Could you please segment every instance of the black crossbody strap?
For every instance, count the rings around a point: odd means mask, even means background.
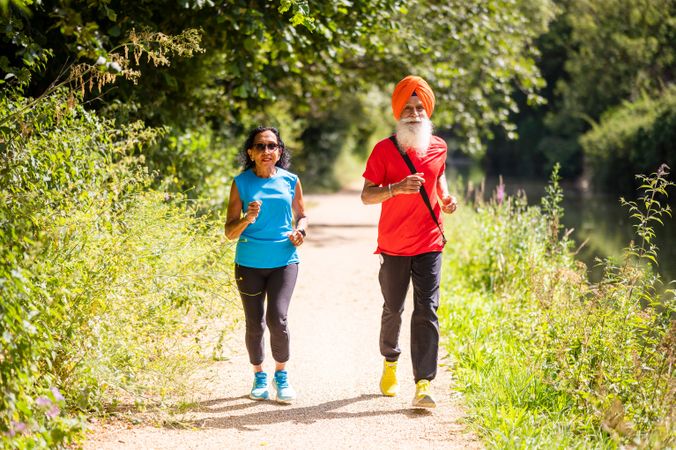
[[[425,188],[421,187],[419,191],[425,204],[427,207],[434,222],[437,226],[441,233],[442,238],[444,245],[447,242],[441,225],[438,221],[435,215]],[[410,158],[406,153],[401,151],[397,141],[396,136],[390,136],[389,138],[395,146],[398,152],[402,157],[409,168],[412,174],[418,173],[413,163]]]

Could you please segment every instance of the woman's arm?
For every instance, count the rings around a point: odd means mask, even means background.
[[[260,211],[260,203],[256,202],[249,203],[246,214],[243,217],[241,213],[243,205],[235,182],[233,181],[231,188],[227,211],[225,227],[225,234],[228,239],[237,239],[249,224],[254,222]]]
[[[292,204],[293,213],[296,220],[296,225],[293,232],[289,236],[289,238],[294,245],[297,246],[301,245],[304,241],[307,225],[307,218],[305,215],[303,194],[300,180],[299,178],[296,184],[294,198]]]

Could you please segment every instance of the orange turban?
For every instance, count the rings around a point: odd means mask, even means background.
[[[392,108],[395,119],[398,121],[406,104],[414,92],[421,101],[427,113],[427,116],[431,118],[435,104],[435,97],[433,92],[425,80],[417,76],[409,75],[400,81],[395,88],[392,97]]]

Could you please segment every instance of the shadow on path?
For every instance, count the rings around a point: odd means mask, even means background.
[[[294,408],[287,405],[279,405],[280,409],[262,411],[249,414],[224,417],[220,416],[209,417],[193,421],[193,425],[200,428],[236,428],[242,431],[257,431],[260,426],[285,422],[309,424],[324,420],[393,415],[403,415],[411,419],[431,416],[432,412],[428,410],[414,409],[377,410],[354,412],[336,412],[335,410],[354,403],[381,397],[380,395],[370,394],[363,394],[359,396],[347,399],[337,400],[307,407]],[[216,410],[207,407],[207,411],[214,412],[219,411],[224,412],[242,409],[240,404],[220,408]],[[200,404],[200,406],[207,406],[221,402],[228,399],[214,400]],[[251,406],[261,404],[251,400]]]
[[[216,399],[196,403],[196,406],[190,408],[191,411],[198,412],[216,413],[240,410],[247,409],[255,406],[259,403],[251,400],[250,400],[248,395],[242,395],[237,397],[233,397]],[[237,400],[246,402],[244,403],[238,403],[230,405],[223,405],[225,403],[235,401]],[[213,407],[217,405],[222,405],[217,407]]]

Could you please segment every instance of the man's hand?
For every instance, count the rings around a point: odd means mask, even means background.
[[[416,173],[408,176],[399,182],[391,185],[391,190],[394,195],[401,194],[414,194],[419,193],[421,187],[425,181],[423,173]]]
[[[441,197],[441,210],[445,213],[450,214],[454,212],[457,208],[457,201],[455,197],[447,194]]]

